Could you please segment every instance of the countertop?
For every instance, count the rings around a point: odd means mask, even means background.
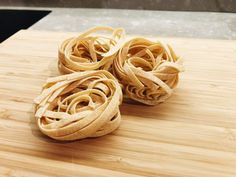
[[[48,8],[14,7],[0,7],[1,8],[27,9],[52,10],[52,12],[32,26],[29,29],[39,30],[77,32],[81,32],[91,27],[101,25],[106,25],[114,27],[124,27],[128,34],[136,34],[152,36],[171,37],[181,37],[200,38],[223,39],[236,39],[236,14],[232,13],[199,12],[161,11],[137,10],[103,9],[67,8]]]

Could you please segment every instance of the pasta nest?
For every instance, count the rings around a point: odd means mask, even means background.
[[[101,70],[109,70],[120,46],[123,42],[125,37],[125,33],[122,28],[100,27],[95,27],[76,37],[70,38],[64,41],[59,48],[58,57],[59,57],[58,64],[59,71],[64,74],[72,73],[77,71],[96,70],[100,69]],[[100,33],[108,32],[110,34],[102,34]],[[101,32],[97,35],[96,32]]]
[[[43,133],[54,139],[61,140],[72,140],[81,139],[89,137],[98,137],[109,133],[115,130],[119,126],[121,118],[119,108],[122,101],[122,91],[118,83],[113,76],[113,75],[108,72],[103,70],[97,71],[89,71],[69,74],[48,79],[40,95],[34,100],[36,104],[36,117],[38,126]]]
[[[169,45],[165,46],[159,42],[154,42],[144,38],[140,38],[136,37],[138,38],[133,38],[125,42],[125,43],[121,48],[117,56],[114,60],[113,67],[112,66],[113,73],[119,81],[123,86],[124,92],[128,97],[139,102],[149,105],[155,105],[164,101],[171,95],[172,91],[176,86],[178,82],[178,73],[183,71],[183,67],[181,58],[177,57],[173,50]]]

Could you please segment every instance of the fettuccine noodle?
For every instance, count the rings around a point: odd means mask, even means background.
[[[121,28],[114,29],[110,27],[95,27],[76,37],[65,40],[61,45],[59,49],[58,59],[58,68],[64,75],[48,79],[40,95],[34,100],[36,104],[36,111],[35,115],[39,129],[45,134],[53,139],[62,140],[74,140],[105,135],[113,131],[119,127],[121,119],[119,107],[123,99],[122,90],[125,96],[131,99],[147,105],[155,105],[164,101],[169,98],[177,84],[179,78],[178,74],[184,70],[182,63],[182,59],[176,55],[172,48],[161,43],[152,41],[141,37],[134,37],[130,39],[126,39],[124,30]],[[102,35],[101,32],[109,32],[110,35]]]
[[[173,89],[177,85],[178,81],[178,73],[183,71],[182,61],[181,58],[177,57],[173,50],[169,45],[166,47],[159,42],[153,42],[144,38],[133,38],[126,42],[119,51],[118,56],[114,60],[112,69],[114,74],[119,81],[124,87],[124,91],[127,96],[132,99],[145,104],[150,105],[155,105],[164,101],[171,95]]]
[[[105,70],[109,70],[112,64],[113,60],[117,53],[119,49],[121,44],[124,40],[125,34],[124,30],[121,28],[116,28],[114,29],[110,27],[95,27],[76,37],[71,38],[64,41],[61,45],[59,49],[59,54],[58,67],[62,74],[77,72],[79,71],[96,70],[100,69]],[[111,35],[102,35],[101,32],[109,32]],[[95,33],[100,32],[100,35]]]
[[[115,130],[119,126],[121,117],[120,115],[119,106],[122,100],[122,92],[118,83],[112,75],[108,72],[103,70],[91,71],[81,72],[49,78],[44,86],[41,94],[34,100],[36,104],[36,112],[37,124],[42,132],[52,138],[59,140],[72,140],[81,139],[89,137],[96,137],[105,135]]]

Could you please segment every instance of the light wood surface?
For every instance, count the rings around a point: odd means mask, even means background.
[[[39,131],[35,124],[32,100],[39,94],[42,85],[47,77],[58,75],[57,68],[57,49],[61,41],[73,33],[64,33],[29,31],[20,31],[9,39],[0,44],[0,176],[137,176],[167,176],[192,177],[207,176],[211,177],[228,176],[236,176],[236,41],[211,40],[203,39],[163,38],[161,40],[170,42],[179,54],[184,57],[186,71],[181,76],[181,80],[173,96],[164,103],[154,107],[140,105],[122,104],[121,111],[123,120],[119,129],[113,133],[103,137],[67,143],[60,143],[45,136]]]

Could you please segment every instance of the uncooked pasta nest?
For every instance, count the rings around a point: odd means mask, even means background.
[[[118,55],[114,60],[112,69],[114,74],[119,81],[124,87],[124,93],[130,98],[136,101],[143,103],[147,105],[155,105],[164,101],[172,94],[173,89],[177,85],[178,81],[178,76],[179,72],[183,71],[183,67],[181,58],[177,57],[173,50],[169,45],[165,46],[159,42],[155,42],[148,40],[144,38],[133,38],[126,42],[120,49]]]
[[[113,131],[119,126],[121,118],[119,108],[124,94],[124,96],[147,105],[156,105],[166,100],[172,93],[178,82],[180,72],[184,70],[182,63],[182,59],[176,55],[172,48],[159,42],[153,41],[140,37],[134,37],[130,39],[125,38],[125,33],[122,28],[100,27],[95,27],[76,37],[65,40],[61,45],[59,49],[59,53],[58,68],[64,75],[48,79],[41,94],[35,99],[37,123],[42,132],[52,138],[59,140],[73,140],[101,136],[109,133]],[[109,35],[96,34],[108,31]]]
[[[122,28],[100,27],[95,27],[76,37],[70,38],[64,41],[59,48],[58,57],[59,57],[58,64],[59,69],[63,74],[75,72],[91,70],[98,70],[100,69],[105,70],[109,70],[112,64],[114,58],[116,54],[119,49],[121,44],[124,40],[125,34],[124,30]],[[106,32],[110,34],[101,34]],[[101,32],[97,35],[96,32]]]
[[[49,78],[44,86],[41,94],[34,100],[36,104],[36,111],[35,115],[37,119],[37,123],[41,131],[45,134],[54,139],[61,140],[72,140],[81,139],[89,137],[98,137],[109,133],[115,130],[119,126],[121,117],[120,115],[119,106],[122,100],[122,92],[120,87],[113,75],[108,72],[103,70],[93,71],[81,72]]]

